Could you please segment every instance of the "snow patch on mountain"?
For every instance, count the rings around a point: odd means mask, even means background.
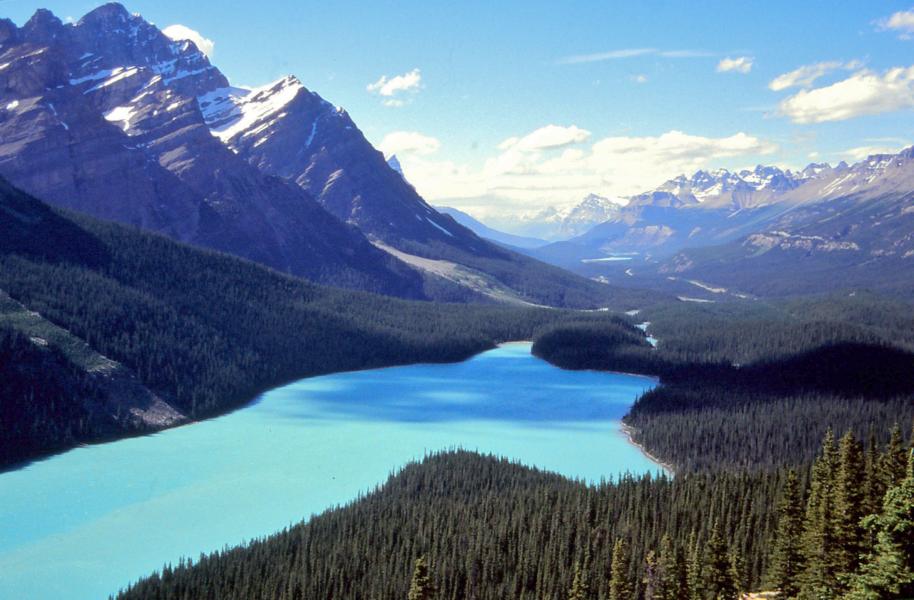
[[[200,96],[196,99],[207,124],[214,135],[226,143],[239,134],[246,136],[255,135],[268,127],[276,119],[281,117],[282,110],[305,88],[297,78],[289,76],[256,89],[248,89],[237,87],[229,87],[217,89]],[[316,120],[312,126],[315,133],[317,125]]]

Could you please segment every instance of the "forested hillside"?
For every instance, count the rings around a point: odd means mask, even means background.
[[[293,379],[321,373],[407,363],[461,360],[504,340],[530,339],[541,326],[568,317],[557,310],[420,303],[317,286],[244,260],[186,246],[153,234],[52,209],[6,186],[0,192],[0,290],[12,298],[15,311],[27,312],[87,343],[90,349],[130,370],[141,383],[179,412],[192,419],[213,415],[246,402],[265,389]],[[136,424],[118,414],[118,398],[106,398],[107,411],[95,411],[80,398],[79,386],[60,386],[56,402],[62,408],[52,411],[42,403],[24,401],[21,395],[0,395],[3,430],[0,465],[78,443],[138,430]],[[591,313],[590,319],[606,318],[600,313]],[[139,429],[157,427],[147,423]]]
[[[365,498],[261,541],[169,567],[119,594],[119,600],[176,598],[221,599],[375,598],[380,599],[416,598],[495,599],[517,598],[735,600],[739,592],[762,589],[800,590],[806,598],[836,598],[851,589],[914,589],[904,569],[914,565],[914,546],[903,543],[914,522],[914,473],[904,467],[909,450],[897,430],[888,446],[867,453],[851,435],[843,436],[839,447],[829,434],[812,469],[682,474],[674,477],[627,477],[595,487],[493,458],[465,452],[439,454],[409,466]],[[878,539],[873,556],[861,561],[848,557],[847,549],[869,547],[870,535]],[[426,581],[421,563],[411,584],[413,561],[421,556],[428,568]],[[854,519],[873,514],[865,530]],[[851,598],[894,598],[898,595],[856,595]]]
[[[643,373],[660,376],[662,385],[641,396],[625,419],[635,439],[657,456],[681,470],[716,468],[763,468],[811,460],[826,430],[852,430],[860,438],[887,431],[892,424],[914,422],[914,332],[910,305],[863,295],[796,300],[773,304],[665,305],[648,308],[636,317],[648,320],[648,331],[659,340],[657,348],[651,347],[636,328],[618,322],[584,323],[566,322],[544,330],[534,345],[534,353],[564,368],[584,368]]]

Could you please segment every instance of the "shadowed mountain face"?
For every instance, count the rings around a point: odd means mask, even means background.
[[[423,297],[421,276],[371,245],[358,231],[325,212],[305,190],[258,171],[211,135],[195,99],[207,90],[228,85],[226,79],[191,42],[175,42],[138,16],[131,15],[120,5],[110,3],[89,13],[75,25],[64,25],[49,12],[41,10],[19,30],[7,20],[0,27],[0,172],[17,186],[61,206],[164,233],[175,238],[249,258],[280,270],[326,283],[410,297]]]
[[[189,41],[175,41],[119,4],[105,4],[69,26],[44,9],[19,29],[9,20],[0,21],[0,173],[17,186],[58,205],[164,233],[175,238],[245,257],[320,282],[414,298],[495,299],[524,303],[593,307],[610,305],[620,291],[551,267],[493,244],[430,207],[369,143],[344,110],[334,107],[291,76],[254,90],[231,87],[223,74]]]

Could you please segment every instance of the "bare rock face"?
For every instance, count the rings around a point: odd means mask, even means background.
[[[59,206],[165,233],[174,238],[231,253],[321,282],[409,297],[422,297],[421,276],[373,246],[354,228],[329,215],[304,189],[259,171],[211,134],[195,98],[228,85],[227,80],[190,41],[174,41],[137,15],[129,14],[120,4],[107,4],[89,13],[74,25],[65,25],[48,11],[40,10],[20,29],[8,21],[0,21],[0,173],[20,188]]]
[[[307,89],[292,75],[254,90],[231,88],[216,89],[198,98],[200,106],[213,133],[237,154],[261,170],[294,182],[309,192],[330,212],[342,220],[353,223],[370,236],[394,246],[442,244],[491,255],[500,253],[448,216],[440,214],[424,201],[400,173],[391,168],[381,153],[374,149],[346,112]]]

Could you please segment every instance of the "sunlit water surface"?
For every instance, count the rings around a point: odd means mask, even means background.
[[[152,435],[77,449],[0,475],[0,599],[102,599],[139,577],[182,556],[192,556],[273,532],[329,507],[347,502],[385,480],[389,473],[431,451],[459,447],[506,456],[573,477],[595,481],[625,472],[643,472],[657,468],[620,432],[619,421],[636,397],[654,385],[651,379],[630,375],[560,370],[530,355],[530,344],[508,344],[459,364],[410,366],[339,374],[303,380],[268,392],[247,407],[227,415]]]

